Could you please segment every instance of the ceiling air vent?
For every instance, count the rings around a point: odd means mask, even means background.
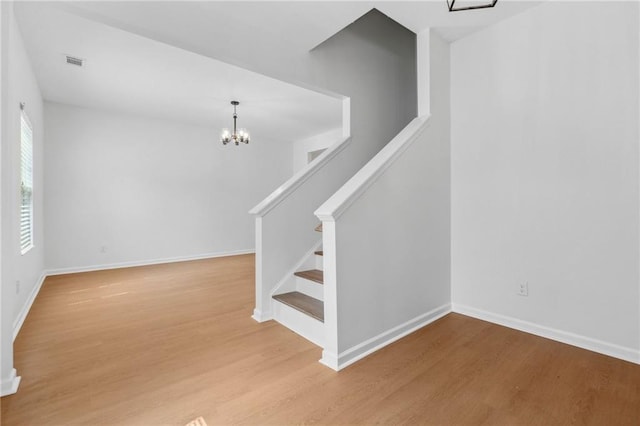
[[[66,59],[67,64],[69,64],[81,67],[83,66],[84,60],[80,58],[69,56],[67,54]]]

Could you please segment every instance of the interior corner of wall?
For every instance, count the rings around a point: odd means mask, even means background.
[[[322,357],[319,362],[324,365],[336,371],[340,371],[340,367],[338,361],[338,357],[336,353],[329,351],[325,348],[322,352]]]
[[[416,42],[417,82],[417,92],[418,116],[428,116],[430,112],[430,33],[431,29],[429,27],[418,33],[416,37]]]
[[[346,138],[347,137],[351,136],[351,97],[345,97],[342,101],[342,136]]]

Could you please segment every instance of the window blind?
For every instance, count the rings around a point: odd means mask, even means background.
[[[20,243],[21,253],[23,254],[30,250],[33,246],[33,133],[30,121],[23,110],[21,116],[20,162],[21,192],[20,223]]]

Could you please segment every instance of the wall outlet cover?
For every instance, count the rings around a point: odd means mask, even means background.
[[[521,296],[528,296],[528,282],[523,282],[519,284],[519,285],[517,294]]]

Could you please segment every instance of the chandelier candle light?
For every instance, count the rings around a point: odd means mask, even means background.
[[[233,131],[232,133],[226,128],[223,129],[221,135],[221,142],[225,145],[233,141],[237,146],[241,142],[245,144],[248,144],[250,140],[249,132],[245,129],[237,129],[237,115],[236,108],[239,103],[238,101],[231,101],[231,106],[232,104],[234,108],[233,119]]]

